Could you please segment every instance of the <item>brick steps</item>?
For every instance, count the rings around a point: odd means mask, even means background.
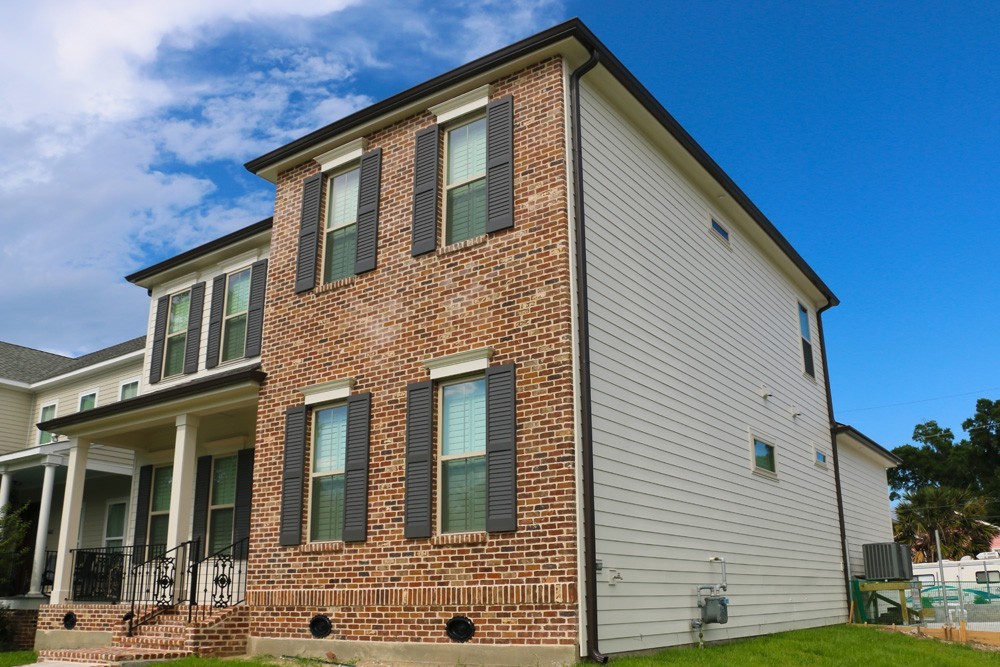
[[[102,648],[51,650],[38,651],[39,661],[51,660],[56,661],[115,666],[125,663],[140,661],[156,661],[177,659],[193,655],[193,651],[181,649],[136,648],[123,646],[114,646]]]

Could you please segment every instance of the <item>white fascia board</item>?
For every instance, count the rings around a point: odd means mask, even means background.
[[[485,85],[438,104],[430,107],[429,111],[435,116],[438,123],[444,123],[484,108],[488,105],[491,85]]]
[[[141,360],[145,352],[144,348],[121,356],[101,362],[58,376],[37,382],[30,385],[30,389],[40,389],[88,374],[97,370],[104,369],[135,360]]]
[[[457,353],[423,361],[422,365],[430,371],[430,380],[437,380],[486,370],[494,351],[490,346],[464,352]]]
[[[313,405],[343,400],[349,398],[354,384],[354,378],[343,378],[302,388],[298,391],[305,397],[304,405]]]
[[[360,160],[367,147],[368,140],[362,137],[349,142],[313,158],[320,166],[323,173],[327,172],[347,164]]]
[[[0,378],[0,387],[2,387],[17,390],[30,391],[31,387],[29,383]]]

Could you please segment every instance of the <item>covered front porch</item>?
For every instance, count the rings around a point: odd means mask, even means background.
[[[183,605],[206,609],[242,603],[245,590],[257,397],[264,374],[255,367],[234,370],[44,423],[43,429],[68,437],[65,479],[50,604],[120,603],[129,605],[129,631],[162,610]],[[129,449],[135,456],[123,542],[98,548],[77,548],[84,499],[94,481],[87,474],[88,462],[99,445]]]

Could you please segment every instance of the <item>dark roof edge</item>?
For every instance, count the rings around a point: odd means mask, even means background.
[[[833,429],[834,435],[844,433],[849,435],[887,459],[891,461],[896,465],[900,465],[904,463],[900,458],[853,427],[848,425],[837,422]]]
[[[309,147],[339,134],[358,124],[372,120],[396,107],[412,102],[469,77],[477,75],[536,50],[568,38],[576,38],[587,50],[599,52],[600,62],[667,130],[754,220],[779,248],[825,297],[831,307],[840,304],[839,299],[763,213],[724,171],[662,105],[589,29],[579,18],[573,18],[402,92],[326,126],[246,163],[245,167],[254,174]]]
[[[254,236],[270,229],[273,225],[273,217],[270,217],[186,251],[129,275],[125,279],[129,282],[135,283],[174,267],[181,265],[187,262],[234,243]]]
[[[248,368],[222,374],[183,384],[164,390],[142,395],[103,406],[38,423],[36,425],[39,430],[58,433],[61,428],[80,424],[94,420],[126,413],[130,411],[196,395],[203,392],[226,387],[248,381],[253,381],[259,384],[266,378],[266,373],[260,369],[260,365],[256,364]]]

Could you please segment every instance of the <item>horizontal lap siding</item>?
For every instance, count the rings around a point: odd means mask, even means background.
[[[33,428],[32,401],[30,394],[4,389],[0,389],[0,453],[7,453],[24,448],[24,435],[27,429],[35,432],[35,444],[37,444],[37,429]]]
[[[597,558],[604,562],[598,585],[601,649],[607,653],[694,642],[689,620],[697,616],[696,586],[719,581],[720,567],[707,561],[716,554],[728,559],[731,604],[729,625],[707,625],[705,639],[716,640],[843,621],[846,615],[833,472],[813,464],[813,447],[830,448],[822,368],[817,364],[817,383],[803,376],[796,302],[807,304],[811,315],[814,347],[818,345],[813,304],[729,221],[730,249],[711,236],[708,200],[605,99],[583,84],[582,99],[596,492]],[[750,473],[748,428],[775,441],[779,477],[777,482]],[[608,586],[608,569],[617,569],[623,580]],[[759,397],[761,383],[775,395],[766,400]],[[802,415],[793,420],[788,411],[793,404]]]
[[[841,439],[838,443],[838,454],[840,458],[840,471],[842,483],[845,526],[852,575],[858,575],[864,572],[862,545],[870,543],[891,542],[893,537],[885,467],[848,445]]]

